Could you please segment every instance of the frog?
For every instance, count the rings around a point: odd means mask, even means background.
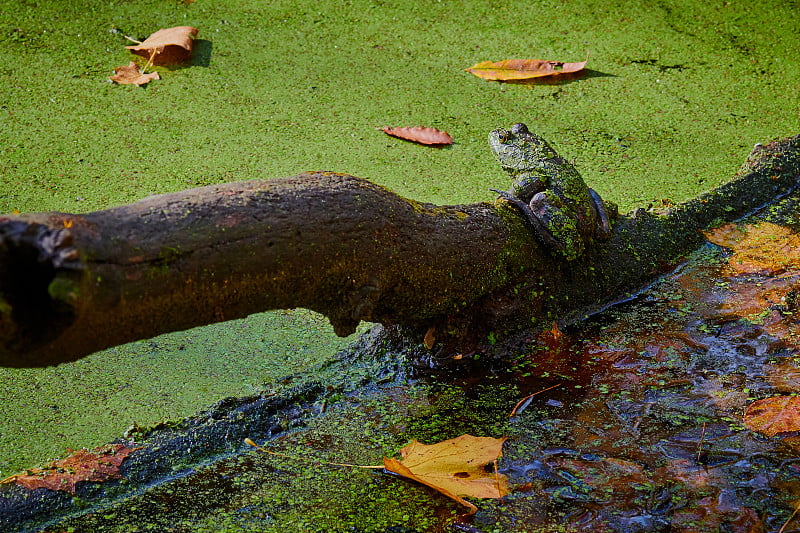
[[[505,171],[511,176],[513,182],[510,190],[489,189],[519,209],[533,228],[535,237],[544,245],[568,261],[572,261],[583,255],[586,249],[594,240],[603,241],[609,239],[612,231],[607,205],[597,192],[587,186],[577,169],[569,162],[563,158],[540,136],[530,131],[524,123],[516,123],[509,129],[496,129],[489,134],[489,145]]]

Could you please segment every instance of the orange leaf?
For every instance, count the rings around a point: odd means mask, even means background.
[[[179,26],[160,30],[151,35],[144,41],[133,46],[127,46],[133,53],[146,58],[152,63],[162,65],[180,63],[184,62],[190,58],[194,40],[199,29],[189,26]]]
[[[391,136],[427,145],[448,145],[453,143],[451,136],[447,133],[434,128],[418,126],[416,127],[385,127],[380,130]]]
[[[800,397],[794,396],[776,396],[755,401],[747,407],[744,416],[744,423],[750,429],[770,437],[780,434],[800,431]]]
[[[480,62],[464,70],[484,79],[502,81],[531,79],[546,76],[553,76],[577,72],[583,69],[589,58],[581,62],[567,63],[555,61],[532,59],[513,59],[496,62],[486,61]]]
[[[477,512],[477,507],[463,499],[461,496],[481,498],[501,498],[508,494],[507,480],[504,475],[486,472],[482,467],[494,461],[501,455],[505,438],[500,439],[462,435],[462,436],[430,445],[423,444],[415,439],[409,444],[400,450],[403,459],[384,458],[384,466],[388,470],[426,485],[470,508],[470,514]]]
[[[738,272],[755,273],[759,272],[772,273],[779,273],[787,270],[800,268],[800,236],[788,228],[767,222],[762,222],[755,225],[746,225],[726,224],[704,233],[707,239],[714,244],[732,249],[735,255],[729,261],[730,265]]]
[[[142,74],[137,66],[132,60],[129,65],[115,68],[115,75],[110,77],[111,80],[119,84],[135,84],[140,86],[148,83],[152,80],[160,79],[158,72],[152,72],[148,74]]]
[[[44,487],[53,490],[63,490],[75,495],[77,483],[85,481],[102,482],[107,480],[120,478],[119,467],[122,462],[134,449],[128,448],[121,444],[117,444],[107,448],[97,448],[94,453],[87,450],[81,450],[66,458],[52,463],[43,469],[30,469],[24,474],[18,474],[2,480],[2,483],[15,483],[31,490]]]

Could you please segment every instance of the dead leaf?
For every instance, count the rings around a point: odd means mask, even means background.
[[[588,60],[588,55],[587,60],[580,62],[568,63],[556,61],[533,59],[510,59],[497,62],[487,61],[480,62],[465,70],[483,79],[499,81],[520,80],[530,79],[547,76],[554,76],[577,72],[583,69]]]
[[[380,130],[391,136],[418,143],[428,145],[449,145],[453,143],[452,137],[448,133],[434,128],[418,126],[416,127],[385,127]]]
[[[480,498],[501,498],[508,494],[507,479],[504,475],[486,472],[483,466],[495,461],[502,453],[502,448],[505,438],[500,439],[462,435],[462,436],[430,445],[423,444],[415,439],[400,450],[403,459],[399,461],[393,458],[384,458],[384,465],[387,470],[424,484],[468,507],[471,515],[477,511],[477,507],[460,496],[466,496]]]
[[[126,47],[134,53],[147,59],[151,64],[165,65],[186,62],[190,57],[194,42],[199,29],[189,26],[180,26],[159,30],[149,36],[146,40],[135,45]]]
[[[765,374],[769,383],[779,391],[785,393],[792,393],[800,391],[800,369],[795,364],[795,358],[782,358],[771,364],[764,365]]]
[[[62,490],[75,495],[77,483],[86,481],[93,482],[100,482],[120,478],[119,467],[123,460],[134,450],[121,444],[117,444],[109,447],[98,448],[93,451],[81,450],[64,459],[56,461],[42,469],[35,468],[27,471],[23,474],[14,475],[1,481],[0,483],[15,483],[31,490],[44,487],[53,490]]]
[[[430,351],[433,347],[435,342],[435,326],[431,326],[427,331],[425,335],[423,340],[425,347]]]
[[[749,225],[725,224],[709,231],[703,233],[710,242],[733,250],[734,254],[729,261],[731,267],[741,273],[763,273],[774,274],[800,268],[800,236],[788,228],[767,222],[762,222],[755,225]]]
[[[776,396],[755,401],[748,406],[744,415],[744,423],[749,429],[770,437],[780,434],[800,431],[800,397],[794,396]]]
[[[152,80],[160,79],[158,72],[153,72],[146,74],[142,74],[135,62],[131,61],[128,65],[115,68],[115,75],[110,77],[111,80],[119,84],[135,84],[140,86],[148,83]]]

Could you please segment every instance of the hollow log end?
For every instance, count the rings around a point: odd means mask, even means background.
[[[0,353],[25,353],[45,344],[57,336],[73,322],[78,295],[77,284],[80,276],[81,262],[70,232],[65,228],[53,228],[44,224],[0,218]]]

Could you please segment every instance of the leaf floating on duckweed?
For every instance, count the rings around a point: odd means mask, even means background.
[[[134,449],[125,446],[121,444],[103,448],[98,448],[93,451],[81,450],[64,459],[56,461],[41,469],[35,468],[28,470],[23,474],[14,475],[1,481],[0,483],[15,483],[28,489],[47,488],[53,490],[62,490],[75,495],[77,482],[100,482],[120,478],[119,468],[121,464]]]
[[[533,59],[510,59],[497,62],[487,61],[482,61],[465,70],[482,79],[498,81],[525,80],[548,76],[554,76],[574,73],[583,69],[588,61],[588,57],[585,61],[568,63],[557,61]]]
[[[143,41],[131,46],[126,47],[134,53],[148,59],[149,64],[165,65],[185,62],[190,58],[194,42],[199,29],[189,26],[178,26],[170,28],[158,30]]]
[[[384,458],[384,465],[387,470],[426,485],[468,507],[471,515],[477,511],[477,507],[461,497],[466,496],[480,498],[501,498],[508,494],[508,484],[506,476],[496,473],[485,472],[483,466],[493,462],[502,454],[502,448],[505,438],[500,439],[462,435],[462,436],[430,445],[423,444],[415,439],[399,451],[403,458],[399,461],[393,458]]]
[[[160,79],[158,72],[152,72],[145,74],[142,73],[137,65],[132,60],[128,65],[115,68],[115,75],[110,77],[111,80],[118,84],[134,84],[140,86],[144,85],[150,82],[150,81]]]
[[[170,28],[159,30],[148,37],[145,41],[141,42],[128,38],[138,44],[126,47],[133,53],[147,59],[147,63],[142,70],[132,61],[129,65],[115,68],[115,75],[109,78],[117,84],[134,84],[140,86],[161,78],[157,72],[143,73],[152,65],[165,65],[182,63],[190,59],[195,37],[199,29],[189,26],[179,26]]]
[[[453,143],[452,137],[446,132],[430,127],[416,126],[418,127],[386,127],[380,128],[383,132],[391,136],[418,143],[428,145],[449,145]]]

